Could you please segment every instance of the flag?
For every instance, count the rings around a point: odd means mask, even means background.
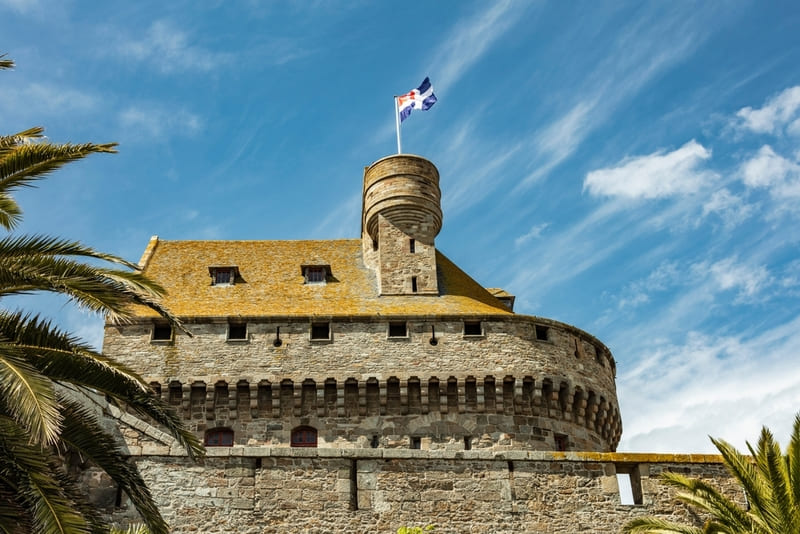
[[[411,113],[412,109],[428,110],[437,100],[427,76],[419,87],[403,95],[397,97],[397,102],[400,119],[401,122],[407,118]]]

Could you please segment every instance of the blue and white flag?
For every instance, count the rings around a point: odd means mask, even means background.
[[[427,76],[419,87],[403,95],[397,97],[398,110],[401,122],[407,118],[411,113],[412,109],[428,110],[437,100]]]

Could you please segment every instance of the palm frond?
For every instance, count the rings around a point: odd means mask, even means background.
[[[26,512],[27,518],[34,532],[45,534],[92,534],[88,523],[74,508],[74,504],[64,493],[53,473],[57,472],[59,460],[51,456],[47,449],[32,445],[27,442],[27,433],[8,418],[0,417],[0,450],[3,463],[12,465],[18,477],[16,500]]]
[[[787,469],[789,476],[789,485],[791,489],[794,508],[800,515],[800,413],[795,418],[792,432],[786,452]]]
[[[33,181],[43,178],[51,172],[72,161],[84,158],[90,154],[99,152],[112,153],[116,152],[117,143],[95,144],[91,143],[77,144],[56,144],[45,142],[29,143],[18,144],[11,152],[6,152],[0,160],[0,191],[5,192],[23,186],[29,186]]]
[[[62,442],[80,453],[106,472],[126,493],[152,534],[169,534],[169,529],[138,470],[134,464],[126,461],[122,453],[114,439],[103,431],[91,411],[71,400],[64,398],[62,402],[64,406],[64,429],[62,433]]]
[[[683,525],[651,517],[640,517],[632,520],[625,524],[621,530],[623,534],[704,534],[703,530],[699,528]]]
[[[14,67],[14,61],[6,58],[6,54],[2,54],[4,55],[0,55],[0,69],[10,69]]]
[[[4,193],[0,193],[0,226],[7,228],[11,228],[21,220],[22,215],[22,211],[14,198],[9,195]]]
[[[101,252],[77,242],[50,236],[36,235],[23,235],[21,236],[8,236],[0,240],[0,258],[11,260],[13,258],[20,258],[24,259],[33,256],[70,256],[97,259],[121,265],[137,271],[139,266],[118,256]],[[163,293],[163,289],[153,282],[151,286],[158,287],[157,293]]]
[[[195,458],[204,455],[204,449],[194,434],[183,427],[181,420],[170,406],[152,394],[139,375],[122,365],[93,350],[76,338],[53,327],[49,321],[41,320],[36,316],[25,315],[21,313],[0,312],[0,336],[15,336],[13,340],[15,348],[26,352],[28,360],[40,372],[58,383],[71,384],[79,388],[88,388],[107,396],[162,425],[186,450],[190,457]]]
[[[42,445],[49,445],[55,442],[61,427],[61,419],[54,390],[51,381],[32,365],[27,359],[24,351],[0,336],[0,406],[21,426],[29,433],[28,441]]]

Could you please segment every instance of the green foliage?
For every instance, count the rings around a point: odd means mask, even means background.
[[[428,525],[424,527],[413,527],[403,526],[397,529],[397,534],[424,534],[430,532],[434,532],[436,526],[432,525]]]
[[[100,354],[79,339],[28,313],[0,309],[0,534],[47,534],[108,533],[110,528],[86,500],[67,468],[67,458],[78,457],[104,470],[129,497],[146,526],[127,530],[128,534],[165,534],[169,531],[137,469],[101,425],[97,413],[108,403],[134,411],[161,424],[184,446],[191,457],[201,456],[204,451],[196,436],[182,427],[180,418],[162,401],[149,393],[148,387],[136,373]],[[0,240],[0,297],[43,291],[66,295],[78,306],[104,315],[111,321],[123,321],[132,316],[134,305],[143,305],[157,311],[180,330],[180,321],[161,305],[163,289],[143,276],[132,263],[116,256],[99,252],[76,242],[53,237],[8,235]],[[20,220],[22,212],[11,193],[22,187],[27,187],[62,166],[93,153],[114,152],[116,144],[52,144],[43,138],[43,129],[38,127],[0,138],[0,227],[11,232]],[[12,68],[14,63],[0,55],[0,69]]]
[[[702,528],[685,526],[649,517],[638,518],[627,523],[622,529],[622,533],[639,534],[666,534],[670,533],[691,534],[717,533],[726,534],[800,534],[800,413],[795,418],[790,442],[784,455],[769,429],[763,427],[756,449],[747,443],[750,456],[743,455],[727,442],[711,438],[719,451],[727,468],[740,484],[746,496],[749,507],[744,509],[706,482],[673,473],[666,473],[663,479],[665,483],[678,488],[677,499],[710,516]]]

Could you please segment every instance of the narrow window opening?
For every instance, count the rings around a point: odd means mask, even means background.
[[[255,461],[255,468],[257,469],[261,469],[262,467],[262,459],[261,457],[257,457]]]
[[[280,347],[283,343],[280,337],[280,326],[276,327],[276,337],[274,341],[273,342],[273,346],[276,347]]]
[[[620,495],[620,503],[623,505],[639,505],[643,504],[643,498],[640,469],[638,464],[634,465],[617,465],[617,479]]]
[[[419,437],[411,437],[410,444],[410,448],[413,449],[421,449],[421,438]]]
[[[464,321],[464,336],[483,336],[482,326],[480,321]]]
[[[549,335],[549,328],[545,326],[539,325],[535,325],[535,334],[537,340],[547,341],[549,338],[548,333]]]
[[[472,438],[469,436],[464,436],[463,441],[464,439],[464,450],[471,450],[472,448]]]
[[[228,340],[232,340],[241,341],[247,339],[247,324],[229,324],[228,331]]]
[[[311,340],[330,340],[330,323],[324,322],[326,323],[312,323],[311,328]]]
[[[122,506],[122,502],[123,490],[121,485],[117,485],[115,499],[115,506],[116,508],[120,508]]]
[[[377,251],[379,247],[378,246],[378,241],[373,239],[372,241],[372,245],[373,251]]]
[[[352,510],[358,510],[358,475],[357,460],[352,458],[349,473],[349,481],[350,485],[349,492],[349,508]]]
[[[377,435],[373,435],[370,441],[370,447],[374,449],[379,447],[379,439]]]
[[[411,278],[412,292],[416,293],[418,290],[417,276],[412,276]]]
[[[172,327],[169,325],[154,325],[152,333],[152,341],[172,341]]]
[[[388,329],[388,337],[393,338],[404,338],[408,337],[407,322],[390,322]]]
[[[597,362],[604,366],[605,366],[605,364],[603,356],[603,352],[601,348],[597,347],[595,347],[595,358]]]
[[[568,436],[563,434],[555,434],[554,436],[556,451],[566,451],[568,447]]]
[[[409,242],[409,252],[411,253],[415,253],[415,239],[410,239]]]

